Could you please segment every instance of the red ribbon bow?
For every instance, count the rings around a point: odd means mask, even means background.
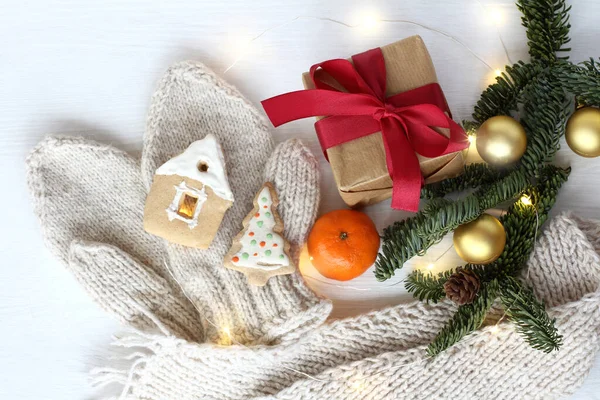
[[[314,116],[329,116],[314,124],[323,150],[377,132],[382,132],[388,170],[393,182],[392,208],[417,212],[423,179],[416,153],[429,158],[437,157],[464,149],[468,144],[464,130],[452,120],[444,95],[437,83],[430,84],[386,98],[386,67],[380,47],[352,57],[353,63],[343,59],[335,59],[311,66],[310,75],[317,89],[298,91],[284,94],[262,101],[263,107],[275,127],[294,120]],[[316,78],[315,73],[319,67],[337,81],[347,92],[341,91]],[[448,128],[451,132],[449,138],[435,131],[431,127]]]

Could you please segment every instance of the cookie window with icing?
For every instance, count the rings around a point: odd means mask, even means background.
[[[193,143],[182,153],[168,161],[157,169],[146,202],[144,213],[144,228],[147,232],[164,238],[169,241],[191,247],[208,248],[219,227],[225,212],[233,204],[234,198],[228,181],[225,161],[221,146],[214,135],[210,134],[204,138]]]

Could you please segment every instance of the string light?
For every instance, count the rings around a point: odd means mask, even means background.
[[[279,28],[301,19],[312,19],[330,22],[341,25],[348,28],[354,28],[358,27],[370,31],[376,28],[381,22],[396,23],[403,23],[415,25],[427,30],[443,35],[457,43],[463,47],[492,71],[493,68],[465,44],[455,37],[447,33],[413,21],[405,20],[384,20],[380,19],[373,13],[362,14],[358,25],[351,25],[341,21],[326,17],[302,16],[298,16],[275,26],[268,28],[248,41],[244,43],[236,60],[223,72],[225,73],[235,66],[249,51],[251,44],[257,40],[268,32]],[[508,61],[512,64],[506,47],[498,29],[498,24],[503,23],[503,15],[496,9],[488,14],[495,24],[498,31],[498,35],[504,49]],[[195,304],[172,273],[168,265],[166,265],[168,271],[177,284],[181,287],[183,294],[204,318],[209,323],[218,329],[215,323],[204,317]],[[429,357],[411,363],[400,365],[383,370],[370,376],[375,376],[389,369],[396,369],[429,360]],[[303,375],[313,380],[324,382],[328,382],[327,381],[293,369],[288,367],[282,367]],[[363,381],[355,381],[352,385],[353,390],[362,390],[365,385]],[[234,341],[229,327],[225,326],[220,329],[230,340]],[[496,325],[490,327],[489,332],[496,335],[499,331],[499,324],[505,316],[503,316]],[[524,205],[532,205],[531,199],[527,195],[523,195],[520,200]],[[477,136],[469,134],[468,139],[470,143],[474,142]],[[432,262],[425,267],[430,271],[434,269],[435,265]],[[502,75],[502,70],[496,68],[494,72],[497,77]],[[389,285],[388,287],[394,286],[404,281],[403,280],[393,285]],[[243,347],[250,348],[240,343],[235,342]],[[309,276],[304,276],[315,280],[319,280]],[[478,0],[481,6],[485,9],[480,0]],[[536,224],[536,238],[538,227]],[[469,342],[469,339],[462,343]],[[314,258],[310,257],[310,262]],[[448,250],[441,255],[443,256]],[[319,281],[323,283],[329,282]]]
[[[377,372],[367,376],[363,376],[363,380],[357,380],[352,383],[351,388],[357,391],[363,390],[366,386],[365,379],[377,376],[388,371],[407,367],[425,362],[431,361],[434,358],[428,355],[420,359],[410,362],[381,369]],[[180,288],[183,295],[192,305],[196,310],[209,324],[218,329],[217,325],[205,316],[188,294],[182,285],[174,275],[166,261],[164,261],[165,268],[175,282]],[[237,341],[231,336],[231,332],[229,327],[226,326],[219,329],[228,336],[232,342],[251,351],[251,354],[256,354],[256,356],[262,360],[265,356],[254,353],[254,349],[243,344]],[[333,382],[336,380],[326,379],[321,379],[307,373],[291,368],[279,363],[280,367],[299,374],[317,382]],[[468,344],[479,339],[480,335],[474,334],[471,337],[461,340],[460,344]],[[493,334],[497,333],[499,329],[498,325],[504,317],[504,315],[496,325],[490,328],[490,332]],[[273,355],[273,361],[277,363],[277,361]],[[161,324],[157,320],[156,324]],[[127,388],[122,392],[125,393]]]
[[[467,136],[469,143],[474,143],[476,140],[476,134],[472,133],[470,134],[467,135]]]
[[[509,55],[509,53],[505,43],[502,37],[499,26],[503,23],[504,19],[504,15],[499,8],[495,7],[488,10],[481,0],[477,0],[477,1],[488,17],[492,22],[496,30],[497,35],[500,41],[504,51],[508,64],[514,64]]]
[[[311,271],[311,268],[316,270],[312,264],[314,257],[309,255],[307,245],[304,245],[300,254],[298,266],[299,266],[299,270],[303,278],[317,282],[320,284],[343,289],[345,290],[364,291],[377,291],[394,287],[403,283],[405,279],[399,281],[388,285],[378,285],[377,288],[363,288],[345,284],[338,284],[320,279],[307,273],[307,272]]]
[[[436,263],[452,249],[454,248],[454,245],[452,243],[443,253],[432,262],[426,265],[425,268],[429,273],[433,273],[433,272],[436,267],[435,263]]]
[[[345,285],[339,285],[334,283],[328,282],[323,280],[307,274],[301,273],[303,278],[307,278],[325,285],[345,289],[357,291],[378,291],[381,289],[386,289],[394,287],[399,285],[403,283],[407,279],[403,279],[393,284],[379,286],[375,289],[369,288],[361,288],[353,286]]]
[[[381,23],[408,24],[420,27],[426,30],[442,35],[458,44],[464,48],[489,69],[494,71],[494,68],[462,41],[456,37],[446,32],[415,21],[396,19],[380,19],[373,13],[362,13],[358,24],[351,24],[333,18],[316,16],[297,16],[281,23],[270,27],[264,30],[246,42],[243,50],[239,52],[232,64],[227,67],[223,73],[226,73],[238,63],[249,51],[251,44],[269,32],[280,28],[300,20],[310,19],[328,22],[340,25],[344,27],[352,29],[357,28],[368,30],[373,30]],[[498,32],[499,38],[503,46],[506,57],[511,65],[510,57],[502,38]]]
[[[179,286],[183,294],[194,307],[201,316],[212,326],[224,333],[229,341],[227,344],[235,343],[235,344],[245,348],[254,352],[255,350],[237,341],[232,337],[230,328],[227,325],[220,328],[213,322],[204,316],[193,300],[190,298],[184,288],[174,275],[166,261],[164,261],[165,266],[170,275]],[[413,362],[402,364],[383,369],[366,377],[373,377],[381,374],[389,370],[394,370],[407,367],[419,363],[430,361],[433,357],[427,356]],[[283,368],[292,371],[312,380],[320,382],[332,382],[336,380],[321,379],[301,371],[279,364]],[[489,332],[493,335],[499,334],[500,329],[499,325],[507,315],[506,310],[502,316],[495,325],[489,327]],[[362,381],[354,381],[351,386],[353,390],[360,391],[367,385]],[[519,200],[526,205],[532,205],[532,200],[527,194],[523,194]],[[536,208],[534,207],[536,215],[536,223],[534,243],[534,250],[537,237],[537,231],[539,228],[539,216]],[[479,336],[474,335],[470,338],[461,340],[461,343],[466,344],[478,339]],[[436,264],[430,263],[425,267],[429,270],[433,270]],[[435,262],[444,256],[453,246],[450,246]],[[264,356],[256,354],[261,360]],[[393,286],[403,282],[403,280],[393,285],[388,286]],[[527,272],[527,279],[529,279],[529,269]],[[277,363],[274,356],[273,361]]]
[[[534,234],[534,239],[532,251],[532,255],[534,253],[536,248],[537,242],[537,238],[539,227],[539,216],[538,209],[533,204],[532,198],[528,195],[527,194],[523,194],[520,198],[519,200],[523,205],[532,207],[535,213],[536,219],[536,224]],[[530,268],[527,269],[526,277],[527,281],[529,281],[530,273]]]

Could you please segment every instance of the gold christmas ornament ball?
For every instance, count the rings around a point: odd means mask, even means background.
[[[483,214],[474,221],[462,225],[455,229],[453,241],[454,247],[459,256],[465,261],[474,264],[487,264],[492,262],[499,258],[503,251],[506,243],[506,232],[501,222],[496,218],[488,214]]]
[[[496,166],[504,166],[512,164],[516,162],[522,157],[525,152],[527,144],[527,138],[526,133],[523,127],[518,121],[508,116],[495,116],[485,121],[480,127],[477,132],[476,139],[476,147],[479,154],[483,160],[489,164]]]
[[[584,157],[596,157],[600,156],[600,109],[592,107],[585,107],[576,111],[569,119],[566,128],[565,136],[568,146],[577,154]]]

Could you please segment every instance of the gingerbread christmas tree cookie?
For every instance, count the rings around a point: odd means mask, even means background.
[[[254,199],[254,208],[243,221],[243,230],[234,238],[232,246],[224,260],[224,265],[228,268],[242,272],[247,275],[249,282],[256,285],[263,286],[271,276],[289,274],[295,272],[295,267],[289,253],[289,244],[283,237],[283,223],[277,211],[278,198],[272,183],[266,182]]]
[[[205,249],[208,248],[220,225],[225,212],[233,204],[234,198],[228,182],[224,156],[220,145],[214,135],[209,134],[202,139],[192,143],[184,152],[168,161],[157,169],[146,203],[144,213],[144,228],[147,232],[164,238],[169,241],[187,246]]]

